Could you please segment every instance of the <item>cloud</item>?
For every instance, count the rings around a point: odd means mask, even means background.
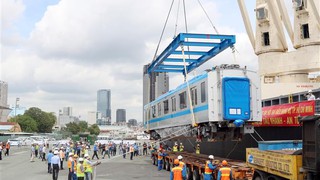
[[[97,89],[111,89],[112,121],[115,121],[115,115],[116,109],[121,108],[127,109],[127,119],[135,118],[140,121],[142,120],[142,75],[143,65],[151,62],[155,52],[171,0],[149,0],[133,1],[119,0],[115,1],[95,0],[88,1],[84,0],[61,1],[57,4],[48,6],[46,11],[40,21],[36,23],[29,37],[25,40],[18,39],[12,42],[13,35],[3,37],[10,39],[11,44],[6,44],[3,49],[2,62],[2,79],[9,83],[9,102],[14,103],[15,97],[20,97],[20,104],[29,107],[35,106],[47,111],[58,112],[62,107],[69,106],[73,107],[74,115],[86,116],[88,111],[96,110],[96,103]],[[256,66],[256,58],[249,43],[246,34],[237,31],[236,27],[232,27],[232,19],[228,27],[217,26],[220,32],[227,34],[237,34],[237,43],[236,47],[239,52],[237,59],[239,63],[254,67]],[[196,1],[186,3],[188,22],[188,31],[195,33],[214,33],[213,29]],[[177,6],[175,5],[170,18],[159,49],[158,54],[173,40]],[[198,75],[203,70],[222,63],[233,63],[233,57],[231,50],[227,50],[210,61],[197,70]],[[228,16],[223,12],[219,12],[219,6],[212,1],[203,1],[202,3],[210,17],[218,19]],[[170,84],[172,89],[183,82],[182,75],[170,74]],[[177,32],[185,32],[183,15],[180,14]],[[16,3],[15,8],[19,10],[15,18],[19,17],[24,6],[21,1],[10,1]],[[184,13],[180,4],[180,13]],[[6,17],[11,13],[6,10]]]
[[[4,0],[6,1],[1,1],[1,21],[2,30],[6,30],[12,27],[15,21],[19,18],[20,18],[23,13],[25,9],[25,7],[22,1],[23,0]]]

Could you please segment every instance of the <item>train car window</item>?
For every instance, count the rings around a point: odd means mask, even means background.
[[[202,82],[201,85],[201,103],[205,102],[206,100],[205,86],[205,82]]]
[[[159,103],[157,104],[158,108],[158,116],[161,116],[161,103]]]
[[[171,97],[172,107],[172,112],[175,112],[176,110],[176,99],[173,95],[173,97]]]
[[[152,106],[152,117],[155,118],[156,116],[156,107],[154,106]]]
[[[168,107],[169,103],[168,105],[168,100],[166,100],[163,102],[164,108],[164,114],[167,114],[169,110],[169,105]]]
[[[183,109],[187,107],[186,100],[186,91],[183,92],[179,94],[180,104],[180,109]]]
[[[148,115],[147,119],[150,120],[151,117],[150,116],[151,112],[150,111],[152,110],[148,109]]]
[[[197,105],[197,91],[196,87],[194,87],[190,89],[191,95],[192,104],[193,106]]]

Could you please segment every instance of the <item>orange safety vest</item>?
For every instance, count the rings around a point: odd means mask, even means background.
[[[228,167],[223,167],[218,170],[221,172],[221,180],[230,180],[230,175],[231,169]]]
[[[178,166],[173,168],[172,167],[173,179],[174,180],[183,180],[182,173],[182,168]]]
[[[74,164],[74,172],[77,172],[77,161],[75,159]]]
[[[68,160],[67,167],[70,169],[72,167],[72,163],[73,159],[70,157]]]
[[[10,149],[10,144],[8,142],[6,145],[6,149]]]
[[[206,161],[205,169],[204,170],[205,174],[212,174],[213,170],[210,169],[208,165],[210,162],[208,161]]]
[[[160,156],[160,153],[158,153],[158,160],[162,160],[163,158],[163,156]]]
[[[179,168],[180,166],[183,170],[185,163],[181,161],[179,163]]]

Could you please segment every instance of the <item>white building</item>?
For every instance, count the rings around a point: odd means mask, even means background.
[[[87,117],[87,121],[88,125],[91,125],[96,124],[97,120],[98,113],[95,111],[89,111]]]

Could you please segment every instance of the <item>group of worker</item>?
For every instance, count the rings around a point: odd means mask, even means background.
[[[92,173],[93,171],[93,166],[97,166],[101,163],[98,161],[94,162],[90,161],[90,159],[89,154],[84,154],[84,158],[78,156],[78,155],[71,152],[70,152],[67,160],[68,174],[68,180],[82,180],[86,179],[87,180],[91,180],[93,177]],[[50,150],[47,156],[48,168],[48,173],[52,173],[52,176],[53,180],[57,180],[58,178],[59,170],[63,170],[63,160],[65,160],[61,158],[61,152],[63,152],[64,151],[60,149],[60,153],[58,148],[55,148],[54,152],[52,154],[52,150]]]
[[[187,172],[185,163],[183,162],[183,158],[180,154],[174,161],[174,166],[171,171],[170,176],[170,180],[185,180],[187,176]],[[209,160],[206,161],[205,167],[203,175],[203,180],[211,180],[213,179],[214,171],[217,167],[218,164],[217,164],[213,162],[214,158],[214,156],[213,155],[209,155]],[[220,167],[218,171],[217,180],[232,180],[232,172],[230,167],[228,167],[228,164],[226,160],[223,160],[222,162],[222,166]]]
[[[187,177],[187,169],[186,165],[183,161],[183,157],[179,154],[176,160],[175,158],[173,162],[173,167],[170,173],[170,180],[185,180]],[[219,164],[214,162],[214,157],[213,155],[209,155],[207,160],[205,164],[204,173],[202,174],[204,180],[209,180],[214,179],[213,177],[215,169],[216,169],[218,165]],[[228,167],[228,162],[225,160],[223,160],[220,167],[219,168],[217,176],[217,180],[232,180],[232,172],[230,167]],[[160,147],[158,151],[158,168],[159,172],[162,169],[163,165],[163,161],[164,157],[168,155],[165,150],[160,144]],[[171,150],[174,152],[182,152],[184,151],[184,147],[182,143],[178,146],[178,143],[175,143]],[[196,154],[200,154],[200,146],[199,144],[198,143],[196,147],[195,146]]]

